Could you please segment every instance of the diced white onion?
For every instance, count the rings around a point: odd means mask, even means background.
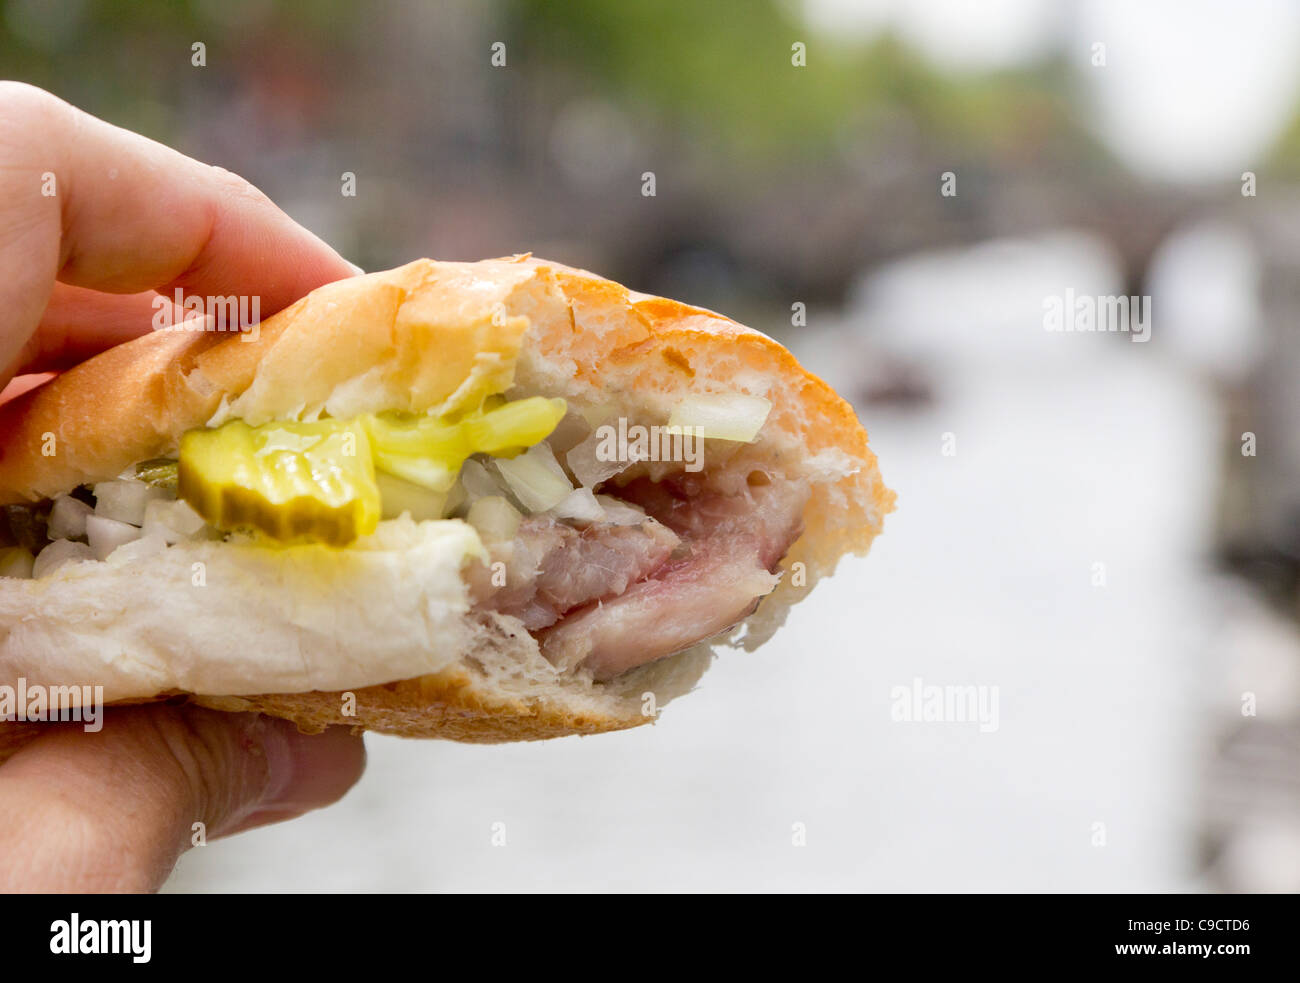
[[[647,521],[647,514],[639,507],[615,497],[607,495],[596,495],[595,499],[603,508],[605,515],[605,521],[615,525],[639,525]]]
[[[86,561],[95,559],[92,549],[85,544],[69,540],[57,540],[44,547],[33,562],[32,577],[40,578],[50,575],[66,564]]]
[[[477,530],[484,542],[509,542],[515,538],[522,516],[507,499],[501,496],[488,496],[477,499],[470,507],[465,520]]]
[[[702,429],[703,437],[751,443],[756,439],[771,409],[772,403],[764,397],[736,393],[732,394],[705,394],[686,396],[671,411],[668,427],[696,427]]]
[[[407,512],[414,521],[434,520],[442,518],[448,493],[439,493],[385,472],[376,472],[376,479],[381,497],[383,519],[393,519]]]
[[[149,502],[146,507],[142,531],[143,536],[158,536],[169,546],[195,537],[204,529],[205,521],[187,502],[179,500],[175,501],[154,500]]]
[[[463,483],[459,478],[448,492],[443,505],[442,517],[450,517],[459,513],[469,500]]]
[[[138,537],[117,547],[107,558],[108,562],[115,566],[129,563],[135,560],[149,557],[162,553],[167,547],[166,542],[158,535],[138,536]]]
[[[34,557],[25,547],[16,547],[0,549],[0,577],[27,579],[33,577]]]
[[[132,524],[98,515],[91,515],[87,520],[87,536],[93,557],[98,560],[104,560],[120,546],[140,538],[142,529]]]
[[[86,518],[94,512],[93,508],[84,502],[69,495],[60,495],[54,498],[48,522],[48,535],[51,540],[80,538],[86,535]]]
[[[614,404],[601,404],[580,408],[578,411],[591,429],[595,429],[617,417],[618,407]]]
[[[546,438],[547,442],[557,454],[563,454],[586,438],[591,433],[592,428],[583,415],[570,407],[552,433]]]
[[[573,490],[573,486],[556,460],[549,446],[544,441],[512,459],[496,458],[493,463],[519,502],[531,513],[546,511],[558,504]]]
[[[598,454],[598,449],[605,441],[598,429],[569,451],[565,458],[569,468],[582,486],[593,488],[627,469],[634,462],[615,460],[601,460]]]
[[[484,465],[475,460],[471,459],[465,461],[460,472],[459,481],[463,490],[465,501],[472,505],[477,499],[488,496],[500,496],[503,491],[502,487]]]
[[[605,511],[594,495],[590,488],[583,487],[574,490],[550,510],[549,514],[559,519],[566,519],[588,523],[605,520]]]
[[[96,499],[95,515],[108,519],[129,523],[138,527],[143,525],[147,503],[152,500],[167,498],[166,492],[138,480],[120,479],[96,483],[92,488]]]

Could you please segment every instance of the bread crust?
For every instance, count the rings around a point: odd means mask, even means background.
[[[304,733],[318,733],[331,726],[344,726],[359,734],[366,730],[409,738],[433,738],[483,744],[541,740],[574,735],[584,736],[631,728],[654,720],[642,714],[573,713],[553,704],[518,701],[507,705],[484,699],[467,673],[429,676],[356,690],[350,702],[344,692],[318,692],[237,697],[187,696],[188,702],[224,712],[257,712],[290,720]],[[41,735],[50,724],[35,722],[4,722],[0,724],[0,764]],[[123,705],[154,701],[124,701]],[[343,712],[354,703],[356,712]]]
[[[207,424],[234,403],[251,417],[281,418],[294,407],[319,406],[362,366],[382,366],[390,391],[412,401],[410,410],[450,405],[457,377],[515,359],[522,346],[571,359],[575,377],[596,383],[614,369],[633,374],[647,387],[664,386],[677,374],[706,377],[720,389],[746,377],[778,380],[791,397],[775,406],[770,422],[797,433],[808,454],[837,453],[849,463],[816,489],[805,512],[805,532],[789,555],[819,573],[830,572],[841,555],[865,552],[894,503],[853,409],[777,342],[714,312],[634,291],[585,271],[523,255],[474,263],[415,262],[397,269],[328,284],[262,323],[255,336],[163,330],[116,347],[0,408],[0,503],[34,501],[119,474],[139,461],[172,452],[184,431]],[[595,733],[645,724],[637,699],[624,700],[617,711],[574,711],[548,699],[504,699],[480,687],[467,672],[453,672],[358,689],[355,716],[345,714],[342,693],[265,694],[235,697],[192,696],[200,704],[226,710],[255,710],[290,719],[309,732],[335,724],[402,735],[487,743]],[[529,318],[526,291],[559,293],[568,318]],[[32,725],[0,725],[0,757],[17,727],[28,734]]]

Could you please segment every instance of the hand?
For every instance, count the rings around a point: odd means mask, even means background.
[[[257,295],[265,317],[324,283],[350,276],[356,270],[239,177],[102,122],[33,87],[6,81],[0,84],[0,325],[0,388],[7,398],[32,384],[30,373],[53,372],[150,330],[157,293],[208,296]],[[80,724],[38,725],[41,735],[0,766],[0,891],[140,891],[158,889],[183,851],[197,841],[300,815],[335,801],[356,782],[365,763],[362,741],[339,727],[311,737],[279,719],[162,704],[108,709],[99,733],[84,733]]]

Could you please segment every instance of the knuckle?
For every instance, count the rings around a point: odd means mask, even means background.
[[[226,716],[188,707],[159,720],[159,734],[170,756],[174,786],[170,799],[177,803],[184,802],[194,815],[176,817],[187,825],[196,819],[215,824],[240,812],[250,797],[254,799],[265,776],[253,772],[250,750],[256,743],[247,727]]]
[[[0,81],[0,110],[8,118],[16,123],[39,124],[48,123],[61,116],[67,104],[47,91],[26,83],[9,80]]]
[[[271,204],[270,198],[254,185],[239,175],[219,166],[213,165],[208,165],[212,174],[224,192],[232,198],[243,199],[260,204]]]

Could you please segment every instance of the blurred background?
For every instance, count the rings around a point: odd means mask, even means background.
[[[377,890],[1296,891],[1300,886],[1300,190],[1300,7],[1285,0],[984,0],[567,0],[279,3],[272,0],[0,0],[0,67],[110,121],[242,174],[354,262],[378,270],[419,256],[468,260],[528,250],[733,316],[777,337],[855,404],[900,503],[868,560],[847,560],[759,653],[729,653],[651,729],[534,745],[475,747],[368,736],[370,771],[339,807],[190,852],[168,886],[175,891]],[[999,725],[895,722],[892,692],[922,683],[998,687]],[[1109,332],[1048,331],[1054,298],[1132,298],[1149,316]]]

